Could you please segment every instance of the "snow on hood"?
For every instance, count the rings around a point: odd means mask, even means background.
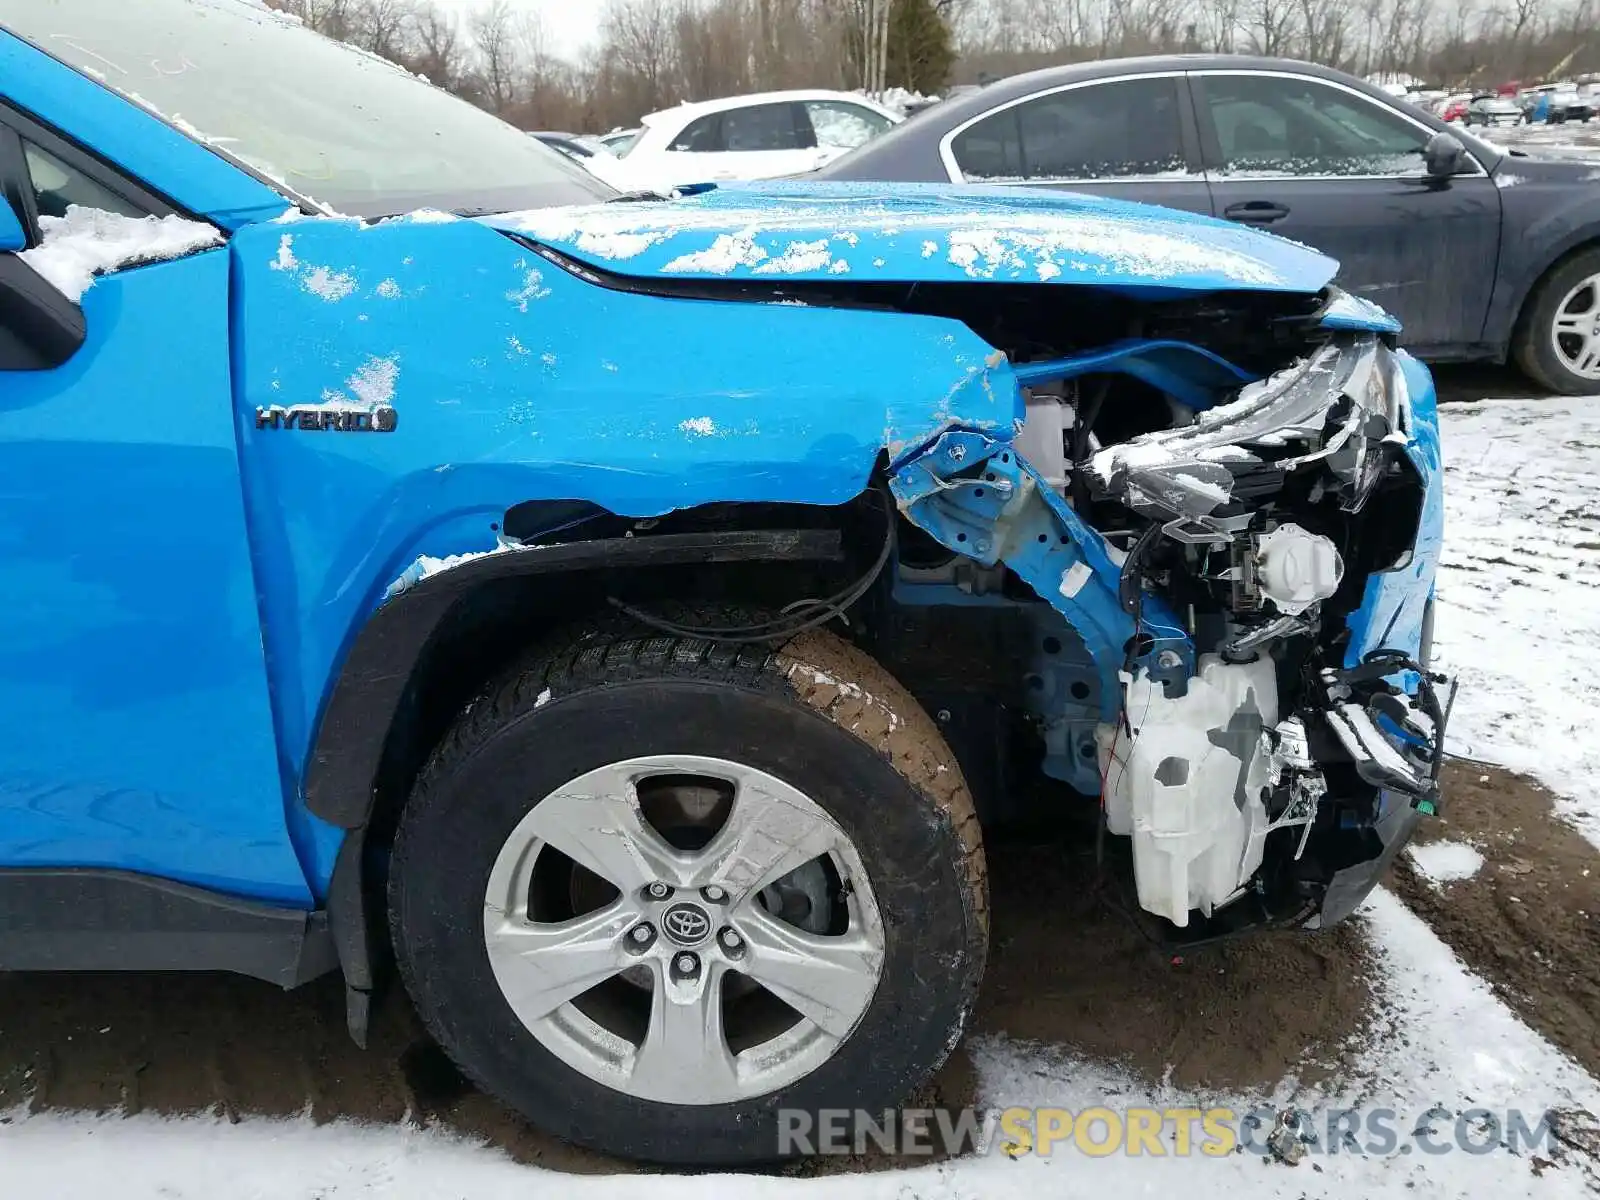
[[[1203,290],[1232,289],[1315,293],[1332,279],[1338,264],[1308,247],[1224,221],[1163,208],[1069,193],[1044,194],[1005,188],[944,185],[769,182],[720,186],[678,199],[535,210],[482,218],[492,227],[526,237],[598,268],[626,275],[692,279],[712,278],[818,280],[833,278],[895,282],[1026,281]]]

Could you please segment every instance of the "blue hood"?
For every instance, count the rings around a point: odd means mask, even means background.
[[[483,218],[492,227],[533,240],[598,269],[636,277],[908,282],[1034,282],[1201,291],[1238,290],[1313,293],[1331,282],[1337,263],[1302,245],[1224,221],[1170,209],[1069,193],[1040,194],[1011,188],[946,185],[770,182],[716,187],[679,199],[538,210]]]

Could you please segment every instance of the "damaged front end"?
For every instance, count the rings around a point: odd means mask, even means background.
[[[1051,612],[1035,615],[1024,705],[1042,743],[1042,773],[1099,799],[1102,832],[1129,839],[1138,904],[1195,940],[1264,924],[1325,925],[1350,914],[1422,817],[1436,809],[1449,691],[1427,665],[1426,628],[1442,522],[1436,404],[1426,371],[1392,346],[1391,325],[1334,318],[1350,305],[1335,293],[1292,365],[1262,377],[1187,341],[1133,340],[1089,353],[1013,365],[1028,416],[1011,439],[956,427],[894,464],[891,486],[903,515],[949,555],[901,556],[896,587],[901,602],[940,588],[973,597],[1006,592],[1000,576],[1016,575]]]

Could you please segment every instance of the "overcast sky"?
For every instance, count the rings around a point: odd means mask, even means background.
[[[603,0],[508,0],[513,9],[536,13],[541,17],[557,51],[565,55],[573,55],[592,43],[596,37]],[[464,15],[489,5],[492,0],[434,0],[440,8]]]

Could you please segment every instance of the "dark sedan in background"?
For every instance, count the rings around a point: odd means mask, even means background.
[[[1188,209],[1259,227],[1318,248],[1339,260],[1343,287],[1386,308],[1404,322],[1403,343],[1430,361],[1514,359],[1537,383],[1566,394],[1600,393],[1600,163],[1538,160],[1462,134],[1435,117],[1345,74],[1311,64],[1236,56],[1169,56],[1080,64],[1013,77],[936,105],[817,173],[839,180],[988,182],[1071,190]]]

